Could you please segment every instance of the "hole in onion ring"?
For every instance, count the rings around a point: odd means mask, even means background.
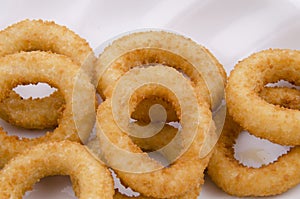
[[[122,183],[120,179],[112,169],[109,169],[112,175],[114,181],[114,185],[115,189],[119,190],[117,191],[127,196],[132,197],[136,197],[140,195],[139,193],[134,191],[129,187],[126,188]]]
[[[171,126],[180,130],[182,129],[182,127],[180,123],[176,121],[174,122],[168,122],[167,124]]]
[[[25,199],[36,198],[46,198],[44,199],[51,198],[62,198],[60,197],[67,198],[76,198],[75,194],[72,187],[71,181],[69,176],[51,176],[43,178],[42,178],[40,182],[36,183],[33,187],[33,190],[29,191],[26,192],[23,198]],[[56,182],[60,181],[59,182],[59,183]]]
[[[280,87],[293,88],[299,90],[300,90],[300,86],[295,85],[285,80],[280,80],[277,82],[273,83],[269,83],[264,86],[267,87]]]
[[[0,115],[2,119],[10,123],[15,126],[21,127],[27,129],[52,129],[56,128],[65,108],[65,100],[63,97],[61,92],[50,84],[36,81],[32,82],[24,81],[26,82],[20,82],[20,84],[16,84],[12,85],[12,91],[7,91],[5,98],[1,101],[0,106]]]
[[[299,104],[300,98],[300,86],[295,85],[287,81],[281,80],[275,83],[272,83],[265,85],[265,87],[259,94],[266,102],[271,103],[274,105],[289,109],[291,109],[300,110],[300,102]]]
[[[177,68],[175,69],[182,74],[185,78],[191,81],[191,77],[181,69]]]
[[[155,95],[148,95],[144,96],[144,100],[140,94],[145,95],[143,89],[148,89],[145,87],[141,87],[132,95],[130,101],[140,99],[136,106],[130,108],[134,111],[131,114],[131,122],[135,122],[141,126],[145,126],[152,122],[164,122],[165,128],[161,130],[154,135],[148,138],[144,138],[140,137],[130,136],[133,142],[138,146],[145,152],[147,153],[149,157],[155,160],[165,167],[170,164],[167,157],[163,153],[154,152],[162,148],[168,144],[174,139],[176,135],[181,129],[181,125],[179,121],[177,113],[180,111],[175,108],[178,102],[173,93],[164,88],[160,88],[165,92],[161,93],[156,91]],[[170,127],[175,127],[176,131],[165,130]],[[171,100],[166,96],[170,95]],[[164,113],[162,115],[162,110],[159,109],[163,109]],[[170,102],[173,101],[173,103]]]
[[[166,125],[173,127],[178,130],[174,131],[170,131],[162,130],[154,135],[148,138],[141,138],[133,136],[130,136],[134,143],[140,147],[143,151],[147,153],[150,158],[155,160],[165,167],[169,167],[170,163],[167,157],[162,153],[157,152],[157,149],[160,149],[172,141],[176,135],[176,131],[181,130],[181,126],[180,122],[177,122],[178,118],[175,110],[171,104],[172,110],[168,107],[164,106],[161,104],[155,104],[155,99],[149,104],[149,98],[146,98],[141,105],[140,101],[139,106],[144,108],[148,106],[146,105],[151,105],[148,110],[148,114],[144,115],[140,118],[144,118],[146,116],[149,121],[141,121],[131,118],[130,121],[132,123],[136,123],[141,126],[145,126],[152,122],[165,122],[166,120],[167,113],[161,114],[162,108],[165,112],[168,108],[168,112],[173,111],[176,116],[176,121],[167,122]],[[163,98],[159,98],[162,100],[161,102],[163,102]],[[138,107],[136,110],[140,110]]]
[[[100,104],[104,101],[101,96],[97,93],[96,94],[96,99],[98,103],[99,104]]]
[[[267,165],[272,163],[276,161],[279,157],[287,153],[291,148],[292,147],[287,146],[283,146],[276,144],[273,143],[265,139],[261,139],[249,134],[247,131],[242,131],[239,135],[234,146],[233,145],[234,151],[234,155],[235,159],[239,161],[242,165],[249,167],[255,168],[259,168],[263,165]]]
[[[130,108],[129,106],[130,116],[130,121],[136,123],[137,125],[142,127],[147,125],[149,129],[152,125],[156,130],[152,134],[148,133],[146,137],[146,132],[141,132],[137,131],[138,135],[131,135],[140,138],[152,137],[160,131],[167,122],[174,121],[178,121],[178,116],[180,112],[180,108],[175,109],[174,107],[180,107],[175,105],[179,104],[176,97],[171,91],[161,85],[159,89],[155,89],[157,86],[150,84],[146,85],[140,87],[135,90],[132,96],[131,95],[129,100]]]
[[[37,84],[19,85],[13,89],[16,93],[20,95],[23,99],[27,99],[31,97],[33,99],[41,98],[49,96],[57,90],[56,88],[50,86],[49,84],[45,83],[37,83]]]
[[[134,109],[134,110],[131,115],[132,122],[140,122],[140,125],[145,125],[149,124],[151,120],[150,116],[149,111],[152,106],[156,104],[158,105],[162,105],[166,111],[167,115],[167,121],[162,119],[161,121],[172,122],[177,122],[179,121],[176,110],[173,103],[169,102],[169,100],[164,98],[165,97],[157,96],[146,96],[148,97],[140,101]]]
[[[58,114],[58,120],[62,115],[59,113],[55,112],[55,110],[63,110],[61,103],[48,103],[46,96],[47,97],[57,91],[57,89],[53,87],[46,83],[39,83],[19,85],[14,88],[15,94],[11,95],[10,96],[11,101],[5,101],[10,105],[14,105],[9,107],[13,109],[21,109],[25,111],[29,114],[35,114],[37,110],[42,111],[40,110],[46,107],[40,107],[41,104],[34,105],[39,101],[34,100],[46,100],[45,106],[52,107],[54,112],[45,112],[45,114],[40,116],[41,117],[36,117],[36,120],[43,120],[43,117],[54,120],[57,120],[57,118],[52,118],[53,114]],[[0,119],[0,123],[5,131],[6,131],[8,135],[13,136],[18,136],[21,141],[23,137],[24,138],[35,138],[44,136],[48,132],[52,132],[57,126],[57,124],[47,128],[39,129],[31,129],[29,126],[28,129],[22,128],[9,123],[4,120]],[[20,101],[19,99],[27,100],[27,105],[23,104],[22,100]],[[4,101],[8,99],[7,97]]]

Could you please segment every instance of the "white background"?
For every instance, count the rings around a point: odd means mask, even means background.
[[[171,30],[189,37],[208,48],[224,66],[228,73],[238,61],[260,50],[270,48],[283,48],[300,49],[300,0],[181,0],[177,1],[173,0],[68,0],[53,0],[49,1],[33,0],[13,0],[11,1],[0,1],[0,29],[26,18],[52,20],[59,24],[66,26],[87,40],[94,49],[109,39],[124,32],[142,28],[161,28]],[[69,182],[66,178],[48,178],[36,186],[35,190],[26,196],[27,199],[40,198],[73,198],[67,193],[72,192]],[[217,188],[208,180],[205,185],[200,198],[231,198]],[[284,195],[277,198],[296,198],[300,193],[296,187]]]

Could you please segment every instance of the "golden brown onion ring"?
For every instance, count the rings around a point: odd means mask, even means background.
[[[212,154],[211,152],[210,154],[200,161],[202,161],[202,164],[200,164],[198,169],[201,171],[203,171],[202,174],[201,178],[200,176],[201,182],[201,183],[194,187],[190,188],[190,189],[188,192],[178,196],[174,196],[167,199],[197,199],[200,194],[202,188],[202,184],[204,184],[204,172],[208,164]],[[120,193],[121,192],[116,191],[115,196],[114,194],[114,199],[157,199],[153,197],[148,197],[141,195],[137,197],[130,197]],[[153,151],[157,149],[157,145],[156,140],[149,140],[148,143],[147,148],[149,151]],[[174,128],[169,126],[170,127],[166,126],[165,127],[160,133],[170,133],[168,134],[176,133]],[[159,142],[163,142],[161,139]],[[144,143],[142,143],[142,146],[144,146]]]
[[[96,72],[98,83],[98,91],[104,99],[112,95],[114,87],[119,78],[123,76],[128,71],[133,68],[140,66],[147,66],[157,64],[162,64],[176,69],[184,73],[191,82],[195,89],[196,94],[202,95],[205,101],[209,103],[211,108],[214,112],[214,120],[217,125],[216,134],[220,135],[221,130],[224,123],[226,111],[220,111],[219,106],[223,110],[222,102],[224,95],[224,88],[227,79],[226,74],[222,66],[210,52],[206,48],[183,36],[172,33],[161,31],[150,31],[146,32],[139,32],[130,34],[122,37],[116,40],[104,50],[104,52],[100,55],[96,64]],[[167,122],[174,121],[177,117],[167,104],[160,100],[158,103],[164,106],[167,111]],[[133,118],[143,122],[149,122],[148,117],[143,114],[137,114],[133,113]],[[147,112],[147,107],[140,106],[136,108],[136,113],[142,113]],[[209,148],[207,152],[203,151],[202,158],[211,150]],[[216,143],[212,142],[211,147]],[[147,101],[149,106],[151,101]]]
[[[84,199],[88,198],[93,199],[103,198],[108,199],[112,199],[114,194],[113,181],[110,173],[108,169],[94,158],[86,149],[84,146],[74,142],[66,141],[59,142],[53,142],[43,143],[26,150],[11,160],[0,172],[0,198],[22,198],[25,192],[32,189],[32,186],[42,178],[55,175],[69,175],[72,181],[74,190],[77,197]]]
[[[204,172],[203,172],[201,177],[200,178],[201,182],[199,185],[192,188],[186,193],[183,194],[183,195],[171,197],[167,199],[194,199],[198,198],[199,195],[202,187],[202,185],[204,182]],[[103,155],[99,149],[99,141],[97,138],[87,144],[88,149],[93,151],[92,153],[96,158],[100,157],[104,156]],[[117,190],[114,191],[116,191],[114,197],[114,199],[131,199],[129,198],[138,199],[157,199],[153,197],[147,197],[142,195],[134,197],[135,196],[125,196],[127,195],[121,193]],[[205,170],[207,166],[212,153],[209,154],[209,155],[205,157],[202,161],[202,163],[198,169],[203,171]],[[158,147],[156,142],[155,141],[157,140],[152,140],[148,142],[147,148],[149,151],[153,151],[157,149]],[[174,127],[168,126],[166,125],[162,131],[162,133],[167,133],[171,134],[176,133],[176,129]],[[169,142],[164,142],[165,145]],[[159,136],[163,137],[163,134]],[[144,142],[143,145],[141,146],[144,146]],[[159,141],[162,142],[164,141]]]
[[[226,98],[229,114],[232,115],[233,119],[252,134],[258,137],[264,138],[276,143],[283,145],[300,145],[300,123],[298,122],[300,118],[300,111],[277,106],[269,103],[262,99],[259,94],[267,83],[272,83],[283,79],[284,80],[300,85],[300,74],[294,71],[300,71],[300,51],[294,50],[271,49],[256,53],[238,63],[233,71],[231,72],[226,90]]]
[[[117,80],[125,73],[132,68],[143,65],[156,64],[163,64],[177,69],[186,74],[192,81],[195,86],[197,93],[201,93],[209,103],[213,110],[219,106],[224,95],[224,86],[226,82],[226,74],[221,64],[216,59],[207,49],[191,40],[180,35],[172,33],[160,31],[150,31],[148,32],[143,32],[133,33],[122,37],[116,40],[104,50],[104,52],[100,55],[96,64],[96,71],[98,83],[98,92],[105,98],[111,96]]]
[[[5,98],[12,88],[19,84],[26,83],[30,83],[45,82],[53,86],[57,87],[63,96],[66,102],[62,117],[57,128],[52,132],[47,132],[44,136],[32,139],[26,138],[20,139],[16,136],[9,136],[4,132],[0,132],[1,147],[0,154],[2,163],[4,163],[20,152],[31,146],[44,142],[53,141],[57,141],[66,139],[79,142],[80,140],[84,141],[86,136],[89,134],[92,129],[94,124],[95,108],[95,102],[91,99],[95,99],[95,90],[88,77],[81,69],[68,58],[64,56],[50,53],[33,51],[34,52],[23,52],[21,53],[8,55],[0,58],[0,101]]]
[[[0,56],[3,56],[23,51],[33,51],[37,50],[42,51],[50,51],[54,53],[65,55],[72,59],[72,61],[87,71],[89,75],[93,75],[93,64],[95,57],[92,50],[86,41],[75,33],[64,26],[57,25],[53,22],[38,20],[24,20],[12,25],[0,32]],[[61,115],[61,106],[51,106],[54,104],[58,105],[66,103],[62,100],[63,98],[58,90],[55,94],[43,99],[21,99],[20,96],[13,91],[10,92],[12,93],[8,95],[8,99],[0,103],[0,117],[12,124],[20,127],[32,129],[40,129],[56,127]],[[12,102],[17,103],[17,106],[11,106]],[[24,112],[26,112],[27,116],[24,120]],[[46,111],[41,111],[42,107]],[[19,109],[23,107],[27,109]],[[39,118],[35,116],[39,114]]]
[[[105,160],[108,165],[114,169],[124,184],[146,196],[165,198],[176,196],[186,193],[191,187],[198,186],[202,183],[203,170],[199,169],[203,163],[199,155],[204,139],[210,129],[212,121],[208,105],[202,101],[197,99],[193,88],[183,76],[177,71],[169,67],[161,66],[154,66],[146,68],[135,68],[126,73],[118,82],[115,88],[112,99],[108,99],[99,106],[97,113],[97,135],[100,141],[100,146],[104,154]],[[177,98],[179,104],[176,108],[181,110],[179,117],[182,126],[183,148],[177,155],[175,162],[171,161],[171,165],[167,168],[165,168],[157,162],[151,159],[137,146],[133,142],[127,133],[132,133],[127,131],[122,131],[114,110],[123,115],[124,111],[123,109],[115,105],[128,106],[125,93],[127,94],[128,90],[143,93],[143,97],[152,96],[157,92],[161,92],[165,93],[164,99],[168,99],[171,95],[165,92],[165,88],[169,89]],[[137,101],[131,99],[129,107],[136,107]],[[141,87],[144,89],[137,90],[135,83]],[[129,108],[124,112],[130,113],[133,109]],[[177,183],[168,183],[171,181]],[[149,87],[145,86],[150,83]],[[120,94],[123,98],[118,97]],[[194,131],[195,137],[193,135]]]
[[[246,196],[267,196],[280,194],[286,191],[300,183],[300,175],[299,171],[300,167],[300,147],[297,146],[293,148],[286,154],[278,158],[278,160],[267,165],[263,165],[259,168],[251,168],[241,165],[234,157],[234,151],[233,146],[238,136],[243,129],[243,128],[232,120],[231,116],[227,115],[225,125],[221,136],[216,146],[215,151],[209,163],[208,169],[208,173],[212,180],[222,189],[229,194],[241,197]],[[265,88],[260,94],[262,98],[268,101],[269,103],[284,104],[290,108],[286,103],[286,99],[292,98],[297,99],[298,104],[300,104],[300,100],[299,98],[300,92],[287,88]],[[276,96],[280,98],[271,98]],[[293,105],[295,102],[292,102],[292,107]]]
[[[170,134],[173,136],[177,133],[177,129],[171,126],[167,125],[162,129],[162,131],[157,134],[157,138],[147,140],[147,144],[140,140],[137,143],[138,146],[142,148],[144,147],[149,151],[154,151],[169,143],[171,141],[169,140],[158,140],[158,137],[164,139],[169,136],[163,136],[166,134]],[[195,199],[199,196],[202,186],[204,182],[204,170],[205,170],[208,164],[210,157],[211,159],[212,151],[211,153],[201,160],[201,164],[200,164],[198,169],[202,172],[202,176],[199,178],[201,182],[196,186],[192,188],[186,193],[183,194],[179,196],[174,196],[167,199]],[[103,158],[103,154],[99,148],[99,144],[100,144],[98,139],[94,139],[94,140],[88,143],[88,149],[93,151],[93,155],[97,158],[102,157],[101,160]],[[114,199],[128,199],[132,198],[141,199],[157,199],[153,197],[148,197],[141,195],[137,197],[133,197],[127,196],[121,193],[116,190],[116,194],[114,195]],[[168,151],[167,153],[164,155],[167,155]],[[133,138],[132,136],[131,139]]]

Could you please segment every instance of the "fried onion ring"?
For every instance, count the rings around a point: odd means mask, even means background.
[[[94,124],[95,108],[95,104],[92,99],[95,99],[95,91],[94,86],[90,83],[89,78],[81,69],[68,58],[62,55],[60,55],[44,52],[32,51],[34,52],[20,52],[22,53],[8,55],[0,58],[0,102],[8,94],[12,88],[19,84],[26,83],[44,82],[57,87],[63,96],[66,102],[62,117],[57,128],[52,132],[48,132],[43,136],[32,139],[26,138],[20,139],[16,136],[7,136],[6,132],[0,131],[0,137],[1,143],[0,152],[1,162],[4,163],[17,154],[29,147],[43,142],[52,141],[57,141],[66,139],[79,142],[85,140],[86,134],[89,134],[92,129]]]
[[[210,154],[200,161],[202,161],[202,163],[198,169],[202,172],[203,170],[202,175],[199,179],[201,179],[201,183],[196,186],[192,188],[186,193],[183,194],[179,196],[174,196],[167,199],[197,199],[200,194],[202,188],[202,184],[204,184],[204,172],[208,164],[212,154],[211,152]],[[114,199],[157,199],[152,197],[147,197],[142,195],[135,197],[126,196],[126,195],[119,193],[121,192],[116,191],[116,194],[114,195]],[[156,150],[157,146],[156,142],[152,140],[150,140],[154,142],[149,142],[148,146],[147,146],[149,150],[154,151],[152,150]],[[174,132],[174,129],[171,130],[167,129],[168,133],[173,132]],[[173,128],[171,127],[166,127],[169,128]]]
[[[32,189],[32,186],[42,178],[55,175],[69,175],[73,184],[73,188],[77,197],[84,199],[89,198],[94,199],[99,198],[112,199],[114,194],[113,181],[109,170],[92,156],[84,146],[74,142],[66,141],[62,141],[60,142],[50,142],[37,145],[25,151],[14,158],[0,171],[0,198],[22,198],[25,192]]]
[[[226,82],[226,74],[222,66],[208,50],[202,46],[183,36],[172,33],[160,31],[151,31],[147,32],[143,32],[133,33],[115,40],[111,45],[107,47],[99,57],[96,63],[96,72],[98,83],[97,91],[101,94],[103,98],[110,97],[117,80],[129,70],[134,67],[152,64],[163,64],[175,68],[184,72],[192,81],[195,86],[197,94],[201,92],[213,109],[217,108],[219,106],[224,95],[224,86]]]
[[[280,80],[285,80],[300,85],[300,78],[299,73],[295,72],[300,70],[300,51],[295,50],[271,49],[256,53],[247,58],[236,65],[235,69],[231,72],[226,89],[226,98],[229,114],[232,115],[233,119],[252,134],[258,137],[263,138],[282,145],[300,145],[300,123],[298,122],[300,119],[300,111],[277,106],[269,103],[259,97],[259,92],[261,92],[266,84],[276,82]]]
[[[33,51],[37,50],[42,51],[50,51],[54,53],[65,55],[72,59],[77,65],[82,66],[85,71],[91,76],[93,73],[93,63],[95,59],[93,52],[88,43],[74,32],[63,26],[58,25],[53,22],[38,20],[24,20],[12,25],[0,32],[0,56],[3,56],[23,51]],[[25,128],[34,129],[43,129],[56,127],[60,118],[62,113],[60,104],[64,104],[63,98],[58,91],[54,94],[44,99],[23,99],[13,91],[7,96],[9,98],[0,103],[0,117],[13,125]],[[40,111],[41,107],[45,109],[45,111]],[[17,102],[16,106],[10,105]],[[26,112],[26,118],[25,120],[24,113]],[[27,107],[24,110],[23,107]]]
[[[203,170],[202,175],[199,179],[201,180],[201,183],[196,186],[195,187],[190,189],[188,192],[183,194],[179,196],[174,196],[167,199],[194,199],[198,198],[199,195],[202,187],[202,184],[204,184],[204,171],[206,168],[208,164],[210,157],[211,159],[212,152],[200,161],[203,162],[200,164],[198,169],[202,172]],[[147,143],[146,146],[144,142],[138,141],[137,144],[140,147],[149,151],[153,151],[158,149],[161,148],[161,145],[165,145],[170,142],[168,141],[170,140],[158,140],[158,138],[152,139],[150,138]],[[99,140],[97,139],[92,140],[94,141],[89,142],[88,147],[88,149],[93,151],[92,155],[93,154],[97,156],[94,157],[103,157],[103,155],[99,149]],[[157,199],[153,197],[147,197],[142,195],[135,197],[133,197],[127,196],[121,193],[117,190],[116,189],[116,194],[114,195],[114,199],[131,199],[129,198],[138,199]],[[172,136],[177,133],[175,128],[171,126],[166,125],[159,134],[159,138],[165,139],[164,133],[171,134]],[[133,139],[133,137],[130,138]],[[213,135],[215,134],[210,134]]]
[[[221,136],[216,146],[215,151],[209,163],[208,169],[208,173],[212,180],[222,189],[229,194],[241,197],[246,196],[268,196],[280,194],[286,191],[300,183],[300,175],[299,171],[300,167],[300,147],[297,146],[293,148],[286,154],[278,158],[278,160],[273,163],[257,168],[251,168],[241,165],[234,157],[234,151],[233,146],[238,136],[243,129],[243,128],[232,120],[231,116],[227,115],[225,125]],[[289,108],[291,107],[286,103],[286,99],[297,99],[298,105],[300,104],[300,92],[289,88],[265,88],[260,94],[262,98],[273,104],[285,105]],[[295,102],[291,102],[292,108]],[[271,98],[275,96],[280,98]]]
[[[116,40],[109,46],[100,55],[96,63],[96,74],[98,82],[97,90],[104,99],[111,97],[116,83],[126,72],[133,68],[140,66],[146,66],[160,64],[174,68],[184,73],[194,87],[197,95],[199,94],[210,106],[214,113],[214,120],[220,120],[215,122],[217,126],[216,134],[220,135],[221,130],[224,123],[226,111],[220,111],[219,107],[225,108],[222,103],[224,96],[224,87],[226,83],[227,77],[223,67],[211,53],[206,48],[183,36],[168,32],[160,31],[150,31],[148,32],[139,32],[130,34],[122,37]],[[133,113],[132,118],[145,123],[149,122],[149,117],[143,113],[150,112],[146,109],[152,106],[151,101],[146,99],[145,103],[137,107],[136,112]],[[167,111],[167,122],[178,121],[178,118],[171,106],[160,99],[153,102],[164,106]],[[207,152],[203,151],[203,157],[209,153],[210,149]],[[212,141],[211,145],[215,144]]]
[[[201,179],[201,184],[192,188],[186,193],[182,195],[168,198],[169,199],[196,199],[199,195],[202,187],[204,176],[204,172],[202,172],[202,176],[198,179]],[[167,140],[159,140],[158,138],[154,139],[150,138],[148,141],[146,146],[144,142],[137,142],[137,145],[142,148],[145,147],[149,151],[153,151],[159,149],[163,145],[165,145],[171,141]],[[136,199],[157,199],[153,197],[147,197],[142,195],[134,197],[132,196],[127,196],[121,193],[117,190],[116,189],[116,194],[114,195],[114,199],[131,199],[129,198]],[[92,142],[89,142],[88,149],[93,150],[93,154],[96,154],[96,157],[101,157],[102,155],[100,150],[99,149],[99,142],[97,139]],[[177,131],[174,127],[166,125],[162,131],[160,132],[158,137],[164,139],[164,133],[173,135],[177,133]],[[207,166],[212,153],[209,154],[209,155],[205,157],[202,161],[201,167],[197,168],[201,171],[205,170]],[[133,139],[133,137],[130,138]]]
[[[132,69],[119,79],[114,91],[112,99],[109,98],[99,106],[97,113],[97,135],[100,141],[100,146],[104,155],[106,164],[113,168],[124,184],[146,196],[150,197],[165,198],[181,195],[189,191],[191,187],[198,186],[203,183],[203,170],[200,169],[204,161],[200,158],[199,154],[202,147],[204,138],[210,129],[212,122],[211,113],[207,104],[196,97],[193,88],[185,78],[177,71],[169,67],[159,65],[146,68],[136,68]],[[127,131],[123,131],[118,121],[113,113],[114,109],[122,114],[124,111],[115,106],[117,105],[126,106],[126,98],[115,97],[117,101],[113,101],[114,97],[119,95],[124,96],[123,93],[127,93],[128,89],[132,91],[135,86],[133,82],[137,82],[144,89],[135,91],[140,92],[146,97],[154,95],[161,90],[167,98],[173,95],[177,97],[179,106],[175,106],[180,110],[179,118],[182,124],[183,149],[179,153],[175,153],[176,159],[172,161],[170,167],[164,167],[157,162],[151,159],[137,146],[133,142],[130,138]],[[129,107],[134,107],[138,102],[131,98]],[[170,95],[165,91],[165,87],[175,94]],[[150,87],[145,86],[150,83]],[[129,109],[129,113],[134,109]]]

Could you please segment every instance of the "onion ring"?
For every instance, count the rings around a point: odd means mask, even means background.
[[[283,107],[279,107],[268,103],[266,101],[259,97],[259,92],[263,91],[264,86],[268,83],[276,82],[282,79],[300,85],[300,76],[296,71],[300,71],[300,51],[294,50],[271,49],[256,53],[247,58],[236,65],[235,69],[231,72],[226,90],[226,99],[230,115],[232,115],[233,119],[252,134],[258,137],[263,138],[282,145],[300,145],[300,123],[298,122],[300,119],[300,111],[298,110],[287,109]]]
[[[179,72],[172,68],[158,65],[146,68],[136,68],[132,69],[119,79],[114,91],[112,99],[108,99],[99,106],[97,113],[97,135],[100,141],[100,146],[104,154],[106,164],[114,169],[123,182],[134,190],[146,196],[162,198],[166,198],[184,194],[192,187],[200,185],[203,181],[202,177],[204,172],[199,169],[203,163],[199,155],[204,138],[210,129],[212,123],[211,113],[207,104],[196,97],[193,87],[189,83]],[[127,100],[124,93],[135,91],[135,82],[141,87],[145,88],[139,91],[146,97],[155,95],[156,92],[162,92],[167,98],[171,95],[166,93],[162,86],[173,92],[177,98],[180,106],[180,120],[182,124],[183,148],[177,156],[176,161],[167,168],[150,159],[147,154],[142,152],[142,150],[133,143],[128,134],[124,133],[129,131],[123,131],[118,120],[113,113],[114,109],[123,114],[124,110],[116,105],[126,106]],[[134,107],[138,103],[131,99],[129,107]],[[176,183],[168,183],[171,181],[176,181]],[[145,85],[151,84],[149,88]],[[113,102],[114,98],[118,101]],[[125,107],[125,113],[128,112]],[[120,94],[123,98],[118,97]],[[198,118],[201,117],[201,122]],[[192,171],[193,175],[190,175]]]
[[[196,91],[198,93],[204,94],[206,100],[211,106],[213,110],[219,106],[224,95],[224,86],[226,82],[226,74],[222,66],[208,50],[189,39],[182,36],[171,33],[160,31],[151,31],[145,32],[133,33],[122,37],[114,41],[111,46],[107,47],[99,57],[96,63],[96,72],[98,83],[97,91],[101,94],[103,98],[110,97],[117,80],[126,72],[132,68],[137,66],[153,64],[162,64],[173,67],[184,72],[192,80],[195,85]]]
[[[135,143],[144,150],[153,151],[158,150],[162,146],[167,144],[171,141],[165,139],[166,137],[165,135],[171,134],[172,137],[173,135],[177,133],[175,128],[171,126],[167,125],[162,129],[163,130],[156,135],[153,137],[158,137],[153,139],[151,138],[147,139],[147,143],[145,145],[145,142],[140,140],[137,141],[132,138],[138,139],[135,137],[131,137]],[[203,171],[202,175],[199,179],[201,180],[201,183],[193,188],[191,188],[188,192],[181,195],[168,198],[169,199],[195,199],[199,196],[202,186],[204,183],[203,178],[204,180],[204,171],[206,168],[208,164],[210,157],[211,159],[212,151],[211,153],[201,160],[202,164],[200,164],[198,170]],[[89,142],[87,146],[89,150],[92,150],[92,154],[97,158],[102,157],[101,160],[103,158],[103,154],[99,148],[99,141],[96,136],[96,138]],[[137,199],[156,199],[153,197],[147,197],[142,195],[135,197],[133,197],[127,196],[121,193],[116,190],[116,192],[114,196],[114,199],[128,199],[132,198]],[[157,139],[162,137],[162,140]],[[213,134],[212,134],[208,136],[215,135]]]
[[[19,84],[26,83],[35,83],[39,81],[48,83],[51,85],[56,86],[64,97],[66,103],[61,119],[57,128],[52,132],[47,132],[44,136],[32,139],[25,138],[21,139],[16,136],[9,136],[3,131],[0,132],[1,148],[0,152],[1,162],[4,163],[17,154],[29,147],[43,142],[52,141],[57,141],[66,139],[79,142],[85,140],[86,134],[90,133],[94,125],[95,107],[95,103],[90,99],[95,99],[95,91],[94,87],[90,82],[89,77],[81,70],[79,66],[75,64],[68,58],[62,55],[53,54],[48,52],[42,52],[35,51],[31,52],[25,52],[8,55],[4,57],[0,57],[0,102],[8,94],[12,88]],[[81,106],[84,102],[85,106]]]
[[[175,68],[185,74],[195,88],[196,94],[203,95],[205,101],[209,103],[211,108],[214,112],[214,120],[217,125],[216,134],[220,135],[223,124],[224,124],[226,111],[219,111],[227,108],[223,106],[224,91],[224,87],[226,83],[227,77],[224,69],[214,56],[204,47],[183,36],[172,33],[160,31],[150,31],[144,32],[133,33],[115,40],[111,45],[107,47],[99,57],[96,63],[96,74],[98,82],[97,90],[104,99],[108,98],[112,95],[114,87],[119,78],[131,69],[138,66],[158,64],[163,64],[167,66]],[[132,117],[142,122],[149,122],[149,118],[142,113],[148,112],[147,107],[139,106],[136,112],[141,114],[137,114],[133,113]],[[178,121],[177,117],[167,104],[160,100],[157,104],[166,105],[165,109],[167,110],[167,122]],[[203,150],[201,156],[204,157],[212,150],[207,146],[207,151]],[[150,106],[151,101],[148,101],[146,105]],[[211,141],[210,146],[212,147],[215,143]]]
[[[84,146],[74,142],[66,141],[59,142],[50,142],[37,145],[25,151],[14,158],[0,171],[0,198],[21,198],[26,191],[32,189],[32,186],[42,178],[55,175],[70,175],[75,193],[78,198],[89,198],[93,199],[100,198],[113,198],[114,193],[112,177],[108,169],[100,163],[86,150]]]
[[[151,151],[157,150],[158,149],[162,146],[167,144],[170,141],[156,139],[152,139],[150,138],[147,143],[147,145],[146,146],[144,142],[139,141],[138,140],[137,145],[142,148],[146,147],[146,150]],[[169,199],[195,199],[198,197],[202,187],[201,185],[198,185],[186,193],[182,195],[168,198]],[[102,157],[103,155],[99,149],[99,141],[98,139],[94,139],[94,140],[88,143],[88,149],[93,150],[93,154],[97,156],[94,157]],[[138,199],[156,199],[152,197],[147,197],[142,195],[135,197],[133,197],[127,196],[121,193],[120,193],[117,189],[113,199],[131,199],[129,198]],[[158,138],[159,137],[163,139],[165,138],[164,133],[171,134],[174,136],[173,134],[177,134],[177,130],[174,127],[166,125],[159,134]],[[201,167],[197,168],[201,171],[204,171],[207,166],[212,153],[209,154],[211,155],[206,156],[202,161]],[[203,178],[204,180],[204,172],[202,172],[202,176],[198,179],[202,179],[201,184],[203,184],[204,183]],[[134,138],[136,137],[130,137],[132,138],[130,139]]]
[[[72,31],[65,27],[58,25],[53,22],[38,20],[24,20],[12,25],[0,32],[0,56],[3,56],[23,51],[33,51],[37,50],[44,51],[50,51],[54,53],[65,55],[71,58],[76,64],[80,66],[92,77],[93,71],[93,64],[95,60],[95,57],[92,50],[86,41]],[[44,99],[21,99],[20,96],[13,91],[12,90],[10,95],[8,95],[8,99],[0,103],[0,117],[13,125],[25,128],[34,129],[52,128],[57,126],[59,119],[61,115],[60,106],[53,110],[52,104],[64,104],[64,101],[60,101],[62,98],[61,93],[57,92],[53,95],[49,96]],[[12,106],[11,102],[17,103],[19,106]],[[47,109],[44,111],[40,111],[40,107]],[[26,110],[27,116],[24,120],[24,113]],[[26,109],[20,109],[20,107],[26,107]],[[39,114],[39,118],[35,116]]]
[[[265,165],[259,168],[251,168],[241,165],[234,157],[234,150],[232,146],[234,145],[236,139],[243,128],[233,121],[231,117],[228,114],[222,134],[216,146],[215,151],[209,163],[208,169],[208,173],[212,180],[222,189],[227,193],[240,197],[247,196],[268,196],[280,194],[300,183],[300,175],[299,171],[300,167],[300,147],[297,146],[293,148],[286,154],[278,158],[276,162]],[[273,104],[284,104],[289,108],[285,97],[297,99],[298,104],[300,104],[300,92],[286,88],[266,88],[260,93],[262,98]],[[278,96],[280,98],[271,98],[274,96]]]

